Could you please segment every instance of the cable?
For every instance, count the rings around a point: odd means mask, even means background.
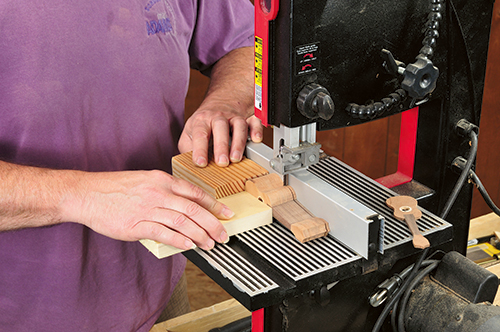
[[[477,175],[473,170],[469,170],[469,175],[471,179],[476,186],[479,191],[487,204],[491,209],[493,212],[500,216],[500,210],[495,204],[487,192],[484,186]]]
[[[430,265],[425,268],[412,280],[407,289],[403,297],[400,302],[402,304],[398,310],[399,311],[398,318],[398,331],[403,332],[405,331],[404,322],[404,315],[408,301],[413,290],[419,282],[439,265],[439,261],[435,261]]]
[[[399,312],[404,312],[405,308],[398,309],[400,308],[401,297],[394,305],[391,315],[391,324],[393,331],[398,331],[396,320]],[[437,266],[440,261],[438,260],[424,260],[420,267],[422,268],[426,268],[424,271],[428,269],[430,265],[434,266],[430,269],[433,270]],[[411,293],[410,291],[415,287],[416,283],[412,282],[409,286],[405,294],[406,299],[406,294]],[[405,271],[410,271],[414,265],[412,264],[403,271],[400,275],[403,276],[405,273]],[[420,276],[422,272],[413,279],[415,280],[421,280]],[[404,307],[406,307],[406,300],[403,300]]]
[[[476,157],[478,145],[478,140],[477,135],[474,131],[470,131],[471,147],[467,161],[467,162],[458,179],[446,203],[440,216],[443,219],[445,219],[459,194],[472,168],[474,161]]]
[[[429,247],[422,251],[422,253],[413,267],[408,278],[404,281],[403,285],[399,288],[389,300],[376,322],[371,332],[379,332],[385,320],[389,314],[391,310],[407,288],[412,279],[416,276],[421,265],[429,250]]]

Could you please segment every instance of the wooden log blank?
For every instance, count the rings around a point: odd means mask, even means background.
[[[328,223],[323,219],[315,217],[296,200],[296,196],[292,187],[283,185],[281,178],[276,174],[270,174],[247,181],[245,187],[248,192],[271,207],[273,211],[273,217],[292,232],[299,241],[303,243],[321,237],[326,236],[330,231]]]

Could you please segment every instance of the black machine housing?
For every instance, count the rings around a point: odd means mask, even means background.
[[[270,22],[269,93],[269,106],[268,123],[293,127],[316,122],[319,131],[355,125],[399,113],[419,105],[419,114],[413,183],[421,184],[433,193],[419,200],[419,205],[436,214],[441,211],[458,177],[450,166],[456,156],[467,156],[469,149],[469,138],[457,134],[456,125],[462,119],[479,126],[493,1],[439,0],[378,1],[360,0],[290,0],[281,2],[276,20]],[[415,260],[415,256],[410,256],[384,268],[384,257],[376,271],[342,281],[327,291],[320,289],[287,299],[281,304],[266,308],[266,331],[370,331],[381,310],[369,307],[367,297],[379,283],[396,271],[400,271]],[[382,50],[388,50],[404,66],[415,62],[422,47],[431,6],[436,4],[442,5],[438,34],[431,58],[439,73],[435,90],[422,98],[405,97],[393,107],[374,117],[352,116],[349,105],[370,105],[401,89],[402,76],[388,70],[387,59]],[[446,220],[453,224],[453,240],[440,248],[446,251],[455,250],[465,255],[472,197],[472,184],[465,184]],[[334,105],[334,115],[314,117],[300,109],[306,98],[300,93],[307,89],[319,89],[329,95]],[[412,185],[392,190],[418,198],[418,193],[412,191]]]
[[[291,128],[316,121],[318,131],[351,126],[405,111],[419,105],[419,113],[414,180],[428,188],[435,194],[418,203],[437,215],[443,207],[458,176],[449,167],[456,156],[465,156],[469,148],[468,138],[456,134],[456,125],[460,119],[464,119],[478,126],[480,115],[493,2],[489,0],[472,1],[460,0],[447,1],[427,0],[389,1],[315,0],[291,0],[281,1],[277,18],[270,22],[269,91],[269,107],[268,122],[273,125],[284,125]],[[394,106],[373,118],[360,118],[349,113],[349,104],[368,105],[379,102],[402,87],[403,76],[389,72],[382,50],[390,51],[395,59],[407,65],[414,63],[422,48],[428,29],[431,5],[441,5],[439,25],[435,29],[436,39],[430,58],[439,71],[435,90],[423,98],[414,98],[407,96]],[[472,193],[472,185],[465,185],[447,220],[455,225],[453,249],[465,253]],[[322,117],[310,118],[296,106],[305,98],[299,93],[312,84],[318,85],[327,90],[335,106],[333,116],[327,120]],[[406,194],[412,195],[411,189],[404,188]]]

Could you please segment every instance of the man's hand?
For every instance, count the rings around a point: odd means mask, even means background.
[[[131,241],[142,239],[150,239],[182,249],[191,249],[194,244],[204,249],[211,249],[214,245],[214,241],[225,242],[228,236],[219,220],[231,218],[233,212],[207,194],[200,188],[161,171],[86,172],[70,170],[55,170],[11,164],[0,161],[0,178],[2,182],[0,189],[0,231],[51,225],[66,222],[76,222],[87,226],[99,233],[118,240]]]
[[[207,194],[200,188],[183,180],[175,178],[163,171],[130,171],[125,172],[85,173],[85,180],[78,189],[77,200],[70,197],[64,203],[63,213],[70,220],[82,223],[99,233],[118,240],[131,241],[142,239],[150,239],[182,249],[193,249],[193,244],[204,249],[212,249],[215,241],[224,243],[229,237],[217,218],[226,219],[230,218],[233,214],[228,208]]]
[[[206,97],[196,112],[189,118],[183,131],[178,145],[180,152],[193,151],[193,162],[202,167],[207,165],[208,158],[209,142],[213,140],[214,158],[217,165],[226,166],[231,162],[238,162],[242,159],[248,134],[254,142],[262,141],[263,129],[260,120],[253,116],[253,48],[246,47],[234,50],[226,55],[215,64],[212,70],[211,81]]]
[[[188,120],[180,138],[178,147],[181,153],[193,151],[193,162],[197,165],[203,167],[207,165],[208,158],[209,142],[212,137],[213,143],[214,160],[218,166],[228,166],[230,162],[239,162],[242,158],[249,133],[253,142],[261,142],[263,129],[260,120],[254,116],[246,119],[228,106],[223,104],[214,110],[210,109],[198,109]]]

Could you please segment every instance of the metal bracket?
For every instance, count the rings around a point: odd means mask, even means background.
[[[307,125],[293,128],[289,128],[285,126],[275,127],[273,132],[274,140],[274,157],[269,162],[272,169],[278,173],[284,175],[305,168],[318,162],[321,144],[315,142],[316,138],[316,124],[312,123]]]

